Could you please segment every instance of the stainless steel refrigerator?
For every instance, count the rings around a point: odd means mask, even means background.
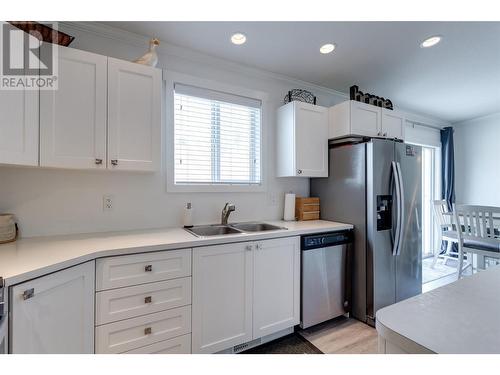
[[[422,237],[421,223],[422,181],[422,151],[420,147],[386,139],[351,139],[329,141],[329,178],[311,178],[310,195],[320,197],[322,219],[351,223],[354,227],[351,316],[374,326],[376,310],[421,293],[422,277],[421,257]]]

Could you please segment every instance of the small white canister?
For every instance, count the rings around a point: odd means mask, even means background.
[[[10,214],[0,214],[0,244],[15,241],[17,236],[17,229],[16,224],[14,219],[14,215]]]

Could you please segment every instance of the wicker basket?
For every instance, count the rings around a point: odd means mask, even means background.
[[[15,241],[17,239],[18,231],[17,225],[14,220],[14,216],[11,214],[0,214],[0,244],[11,242]]]

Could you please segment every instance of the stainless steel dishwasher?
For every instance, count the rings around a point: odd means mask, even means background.
[[[352,230],[302,236],[301,243],[301,328],[306,328],[347,313],[350,307],[351,284],[350,280],[351,258],[349,249],[353,237]]]

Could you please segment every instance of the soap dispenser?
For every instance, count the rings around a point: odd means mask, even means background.
[[[184,212],[183,224],[184,228],[189,228],[193,227],[192,220],[192,206],[191,202],[188,202],[185,207]]]

